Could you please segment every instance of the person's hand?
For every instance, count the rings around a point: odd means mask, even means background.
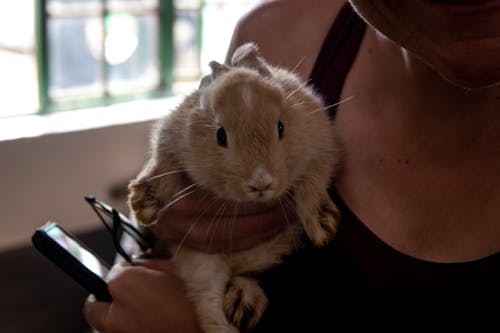
[[[135,265],[125,264],[115,265],[108,275],[108,286],[113,302],[100,302],[90,297],[84,305],[84,316],[89,325],[101,333],[135,333],[139,332],[162,333],[175,332],[196,333],[200,332],[192,303],[186,298],[181,280],[174,274],[172,268],[167,260],[151,259]]]
[[[151,227],[153,233],[156,240],[154,244],[180,243],[180,246],[186,246],[209,253],[230,252],[245,250],[257,244],[270,239],[285,228],[289,223],[295,223],[296,219],[294,213],[294,203],[291,195],[268,202],[238,202],[219,199],[207,191],[198,187],[190,187],[193,189],[191,193],[161,211],[159,222]],[[186,188],[192,184],[185,176],[181,188]],[[191,192],[186,190],[185,194]]]

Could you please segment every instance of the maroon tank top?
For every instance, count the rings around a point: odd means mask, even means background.
[[[342,8],[330,29],[320,51],[310,76],[311,83],[324,99],[325,105],[333,105],[339,102],[340,97],[346,77],[356,56],[366,29],[366,23],[359,18],[347,2]],[[333,118],[338,107],[328,108],[329,115]]]
[[[269,305],[256,332],[330,332],[385,331],[411,332],[469,330],[476,332],[489,331],[500,332],[500,253],[479,260],[463,263],[435,263],[418,259],[402,254],[385,243],[369,230],[352,212],[333,189],[329,190],[332,199],[339,207],[343,218],[337,236],[331,244],[321,249],[314,248],[305,238],[305,249],[285,259],[284,263],[260,275],[259,279],[269,299]],[[357,15],[347,3],[339,13],[326,38],[311,75],[312,83],[329,105],[338,102],[344,81],[357,53],[367,25]],[[330,109],[330,115],[334,117],[336,109]]]

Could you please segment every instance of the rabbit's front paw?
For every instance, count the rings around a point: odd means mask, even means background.
[[[332,240],[336,233],[338,224],[340,220],[340,213],[337,207],[333,203],[328,196],[325,195],[322,200],[316,211],[310,218],[315,220],[304,224],[306,233],[316,247],[321,247],[326,245]]]
[[[129,185],[129,205],[139,222],[145,225],[149,225],[155,223],[158,217],[157,216],[158,212],[162,206],[162,204],[155,194],[154,188],[149,180],[133,180]]]
[[[242,332],[251,332],[255,326],[256,326],[264,312],[268,302],[265,294],[258,284],[256,280],[250,278],[240,277],[233,277],[230,281],[224,299],[224,309],[226,316],[230,322],[238,328]]]

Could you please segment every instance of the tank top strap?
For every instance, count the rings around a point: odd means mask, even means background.
[[[354,61],[366,29],[366,23],[361,19],[348,2],[346,2],[341,9],[333,23],[325,39],[310,76],[311,81],[314,88],[323,98],[326,105],[331,105],[339,102],[340,97],[345,79]],[[328,108],[328,115],[333,119],[336,113],[337,107]]]

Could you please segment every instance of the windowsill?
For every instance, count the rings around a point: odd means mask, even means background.
[[[41,136],[47,134],[70,132],[123,124],[146,121],[156,119],[167,114],[179,104],[183,96],[178,95],[173,97],[152,99],[145,99],[99,107],[60,112],[57,112],[45,115],[33,115],[19,116],[0,119],[0,141],[4,141]]]

